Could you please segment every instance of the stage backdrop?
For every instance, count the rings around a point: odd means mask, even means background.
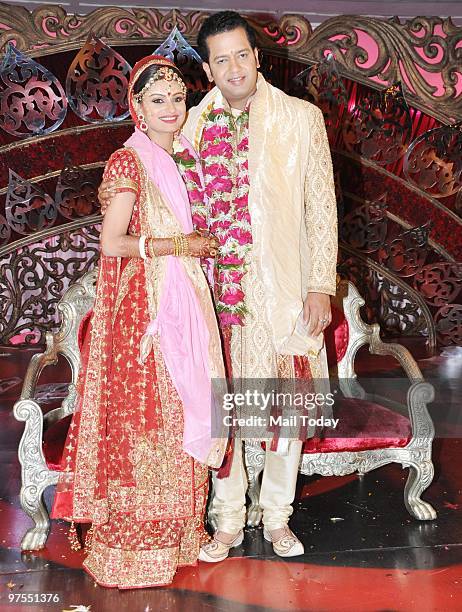
[[[462,30],[448,18],[378,19],[344,15],[328,19],[314,29],[301,16],[287,15],[282,18],[249,16],[250,23],[257,29],[262,56],[262,70],[266,78],[289,93],[306,98],[323,109],[332,151],[337,189],[340,240],[339,273],[355,282],[366,301],[366,319],[380,323],[384,336],[419,336],[432,353],[442,346],[461,344],[462,336],[462,227]],[[44,343],[44,332],[55,329],[60,318],[56,306],[67,286],[97,264],[100,220],[96,191],[106,159],[131,133],[126,96],[129,71],[136,60],[147,53],[161,53],[176,60],[184,70],[191,90],[189,104],[194,104],[208,89],[194,44],[205,13],[105,7],[83,16],[67,14],[61,7],[47,5],[30,11],[0,3],[0,345]]]

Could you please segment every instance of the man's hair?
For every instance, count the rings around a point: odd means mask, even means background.
[[[212,36],[222,33],[232,31],[238,28],[242,28],[246,33],[250,45],[253,50],[257,47],[257,37],[255,31],[243,17],[234,11],[222,11],[209,16],[203,23],[198,34],[197,43],[199,54],[204,62],[209,63],[209,49],[207,43],[207,39]]]

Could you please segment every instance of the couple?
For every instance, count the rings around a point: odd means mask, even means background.
[[[331,160],[321,112],[310,104],[290,97],[268,84],[260,74],[255,33],[237,13],[226,11],[209,16],[200,29],[198,43],[207,77],[217,85],[189,114],[186,124],[186,88],[179,70],[166,58],[150,56],[134,65],[127,94],[136,132],[107,162],[101,199],[107,204],[101,237],[102,251],[91,333],[84,344],[77,406],[66,444],[63,473],[55,499],[52,516],[93,525],[87,533],[85,568],[99,584],[110,587],[137,588],[170,584],[178,567],[202,561],[221,562],[243,538],[247,481],[242,459],[242,445],[236,438],[227,449],[226,436],[211,436],[211,379],[225,377],[224,355],[228,374],[236,378],[321,377],[325,370],[324,352],[311,359],[289,348],[301,310],[313,337],[321,334],[330,321],[330,295],[335,294],[336,212]],[[281,442],[267,447],[260,502],[263,509],[264,535],[281,557],[303,554],[303,546],[286,525],[291,514],[302,441]],[[219,527],[210,541],[203,527],[208,485],[208,467],[215,468],[213,510]],[[200,262],[207,262],[208,283]],[[216,300],[212,305],[209,284]],[[76,540],[74,524],[70,535]]]

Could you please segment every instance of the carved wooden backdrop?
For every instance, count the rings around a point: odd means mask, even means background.
[[[267,79],[290,93],[304,97],[323,108],[333,155],[340,216],[340,272],[354,281],[366,299],[368,318],[380,322],[386,335],[426,335],[430,347],[462,343],[461,277],[462,132],[458,124],[462,119],[462,28],[455,27],[448,18],[418,18],[402,23],[396,19],[382,21],[356,16],[333,17],[314,30],[303,17],[288,15],[277,21],[249,18],[258,33],[263,56],[262,69]],[[58,6],[41,6],[33,12],[0,3],[0,48],[3,54],[0,69],[0,266],[0,344],[42,342],[44,332],[57,324],[56,304],[68,284],[96,264],[98,255],[99,209],[95,194],[105,160],[127,137],[132,128],[127,118],[126,87],[130,66],[141,56],[154,51],[173,56],[183,67],[192,92],[190,103],[197,101],[207,87],[194,46],[205,13],[137,9],[101,8],[85,16],[68,15]]]

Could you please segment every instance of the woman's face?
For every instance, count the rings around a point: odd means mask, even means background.
[[[145,93],[141,101],[138,105],[141,112],[148,127],[147,135],[157,134],[174,133],[180,129],[185,121],[186,113],[186,99],[180,85],[175,80],[167,81],[163,78],[154,82]]]

